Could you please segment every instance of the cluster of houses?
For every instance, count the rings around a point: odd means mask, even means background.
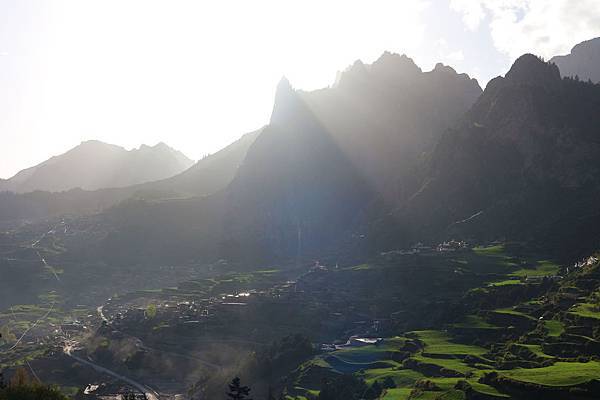
[[[340,345],[332,344],[320,344],[320,350],[323,351],[328,352],[337,350],[355,348],[369,346],[377,346],[383,343],[384,339],[380,337],[369,337],[354,335],[349,337],[346,343]]]
[[[446,241],[442,243],[438,244],[437,249],[438,252],[453,252],[466,249],[468,248],[467,242],[463,241],[451,240],[450,241]]]
[[[435,246],[426,245],[420,242],[408,249],[402,249],[379,253],[381,257],[388,258],[392,258],[395,256],[423,254],[431,253],[436,252],[453,252],[463,250],[469,248],[468,243],[464,241],[454,240],[450,240],[439,244]]]
[[[594,256],[590,256],[590,257],[584,259],[578,262],[577,262],[573,265],[573,269],[576,269],[581,268],[587,266],[591,266],[597,264],[599,260],[598,258]],[[567,274],[569,271],[569,267],[567,267]]]

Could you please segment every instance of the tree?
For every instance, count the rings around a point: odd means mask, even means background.
[[[370,388],[366,384],[363,379],[358,378],[350,374],[346,374],[326,379],[322,385],[322,387],[317,399],[320,400],[357,400],[364,399],[367,392]]]
[[[251,389],[247,386],[242,386],[239,377],[235,377],[228,386],[229,386],[229,391],[227,394],[228,398],[232,400],[253,400],[248,397]]]
[[[15,342],[17,338],[16,337],[11,331],[10,333],[10,329],[7,325],[0,327],[0,344],[4,343],[5,344]]]
[[[191,400],[200,399],[205,399],[206,386],[209,379],[209,375],[202,374],[198,380],[189,387],[188,391],[189,399]]]
[[[32,382],[27,373],[24,369],[20,368],[15,371],[15,372],[8,385],[3,384],[0,387],[0,400],[67,400],[67,397],[63,395],[57,387],[44,385],[37,382]]]
[[[380,397],[383,391],[383,389],[377,380],[376,380],[367,390],[364,395],[365,399],[376,399]]]
[[[128,391],[122,396],[123,398],[123,400],[137,400],[137,395],[134,393],[136,392]]]
[[[157,313],[157,306],[151,303],[147,306],[145,313],[146,317],[150,319],[155,317]]]
[[[396,384],[394,380],[389,376],[387,376],[383,381],[383,387],[387,389],[394,388],[396,387]]]
[[[25,369],[21,367],[20,367],[16,369],[16,370],[10,381],[10,386],[24,386],[30,383],[31,379],[29,375]]]

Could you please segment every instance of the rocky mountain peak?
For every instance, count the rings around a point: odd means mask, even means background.
[[[547,89],[551,89],[555,88],[560,84],[561,78],[559,70],[555,64],[546,62],[540,58],[532,54],[524,54],[515,61],[505,77],[508,82],[515,84],[520,84],[536,86],[541,86]]]
[[[391,78],[393,79],[404,78],[404,79],[415,76],[423,72],[421,68],[416,65],[413,60],[405,55],[400,55],[396,53],[391,53],[386,51],[371,65],[371,70],[374,75],[386,78]]]
[[[292,86],[287,78],[284,75],[280,80],[277,86],[275,96],[273,109],[270,122],[274,124],[281,123],[287,119],[293,111],[298,100],[296,91]]]
[[[579,43],[572,48],[570,54],[557,56],[554,57],[549,61],[554,63],[559,67],[561,75],[567,77],[578,77],[582,80],[590,80],[597,83],[600,82],[600,37]]]

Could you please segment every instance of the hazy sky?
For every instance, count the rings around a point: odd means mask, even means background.
[[[0,0],[0,177],[8,177],[20,170],[63,152],[84,140],[97,139],[131,148],[163,141],[196,159],[223,147],[243,134],[267,123],[277,81],[285,74],[296,88],[313,89],[332,84],[336,73],[359,58],[370,63],[385,50],[408,54],[424,69],[431,69],[438,60],[477,78],[483,87],[491,77],[505,73],[511,62],[525,51],[547,57],[568,52],[575,43],[600,35],[600,2],[596,0],[427,0],[360,1],[346,0],[260,1],[100,0],[96,1]]]

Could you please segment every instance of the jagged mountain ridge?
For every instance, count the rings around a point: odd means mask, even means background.
[[[483,94],[458,125],[443,136],[430,156],[422,186],[399,213],[422,237],[459,235],[480,240],[506,238],[544,243],[562,254],[578,255],[596,245],[600,234],[596,226],[600,216],[594,203],[600,181],[600,166],[597,156],[600,152],[600,136],[597,129],[600,123],[600,86],[560,77],[558,68],[552,63],[547,63],[529,53],[517,59],[505,77],[497,77],[489,83]]]
[[[562,76],[569,77],[578,77],[582,80],[590,80],[596,83],[600,83],[600,38],[595,38],[580,43],[573,47],[570,53],[565,55],[556,56],[550,59],[550,62],[555,63],[560,69]]]
[[[144,145],[137,149],[127,151],[122,147],[93,140],[84,142],[61,155],[53,157],[35,166],[21,171],[14,176],[0,183],[0,190],[11,191],[19,193],[31,192],[36,190],[58,192],[78,188],[89,190],[94,190],[103,188],[122,187],[165,178],[178,174],[193,165],[193,161],[189,159],[182,153],[171,148],[162,142],[152,147]]]
[[[103,254],[124,254],[122,243],[135,243],[126,250],[147,256],[146,249],[152,252],[152,260],[162,256],[153,252],[158,242],[163,254],[200,258],[221,257],[267,262],[276,259],[287,259],[301,255],[304,259],[316,256],[325,249],[342,252],[350,242],[365,242],[364,228],[369,219],[386,213],[388,207],[401,199],[398,187],[410,188],[414,183],[403,181],[417,165],[422,153],[431,146],[447,126],[454,124],[476,99],[481,90],[475,81],[439,64],[432,72],[423,73],[409,58],[385,53],[362,77],[354,78],[354,67],[342,74],[335,87],[309,92],[294,90],[286,79],[279,84],[270,124],[264,128],[249,149],[242,165],[228,188],[208,198],[191,201],[162,202],[158,204],[127,204],[112,211],[111,217],[116,225],[117,236],[111,237]],[[132,226],[143,230],[144,235],[132,233]],[[117,238],[126,234],[127,240]],[[382,155],[381,148],[389,150]]]
[[[300,92],[301,96],[338,145],[372,187],[390,203],[395,203],[412,192],[410,173],[423,153],[434,145],[446,128],[452,125],[475,101],[482,92],[478,82],[464,74],[459,74],[450,67],[438,63],[432,71],[424,72],[407,56],[386,52],[369,66],[357,61],[347,70],[339,74],[333,88],[308,93]]]

